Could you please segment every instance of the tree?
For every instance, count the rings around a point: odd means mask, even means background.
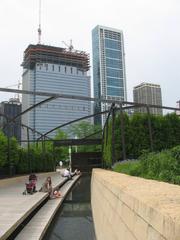
[[[102,135],[101,132],[99,132],[101,129],[101,126],[99,125],[94,125],[87,121],[82,121],[76,124],[71,125],[68,130],[69,135],[72,137],[80,139],[84,138],[90,135],[95,133],[97,131],[98,133],[90,137],[91,139],[94,138],[101,138]],[[80,146],[77,148],[78,152],[89,152],[100,151],[101,147],[102,146],[92,145],[84,146],[86,145],[82,146]]]
[[[63,161],[67,160],[69,155],[68,147],[58,146],[59,147],[55,147],[54,152],[55,150],[55,154],[56,164],[58,164],[60,160]],[[59,129],[58,130],[55,136],[55,140],[60,140],[67,139],[68,137],[68,135],[63,131]]]
[[[1,130],[0,133],[0,167],[3,167],[8,164],[7,161],[7,138]]]

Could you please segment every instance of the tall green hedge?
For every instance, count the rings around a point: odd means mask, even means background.
[[[126,154],[127,158],[134,159],[138,158],[144,150],[151,151],[150,145],[150,141],[148,125],[148,114],[134,114],[129,116],[124,112],[123,118],[125,133],[125,140]],[[168,114],[164,116],[160,116],[150,115],[151,126],[152,128],[153,151],[160,151],[164,149],[168,149],[180,144],[180,118],[176,114],[172,113],[173,114]],[[113,120],[109,119],[109,123],[106,127],[104,134],[103,154],[103,158],[106,165],[108,167],[112,165],[112,121]],[[115,160],[118,161],[123,160],[122,149],[121,132],[120,115],[116,113],[115,122]]]
[[[15,138],[10,138],[9,150],[9,162],[8,159],[8,140],[6,136],[0,130],[0,169],[8,169],[11,165],[17,174],[33,172],[37,172],[54,171],[56,166],[59,161],[59,160],[63,160],[67,158],[68,150],[64,151],[62,147],[57,147],[53,149],[53,147],[52,143],[45,143],[45,150],[46,151],[42,150],[42,145],[40,144],[37,146],[33,144],[30,145],[30,148],[28,153],[27,145],[24,147],[20,146]]]

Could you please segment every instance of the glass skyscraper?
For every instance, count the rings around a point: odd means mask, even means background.
[[[115,100],[119,100],[126,101],[127,98],[126,87],[125,60],[124,55],[124,48],[123,31],[112,28],[97,25],[92,31],[92,38],[93,60],[93,71],[94,93],[94,97]],[[108,109],[108,104],[95,104],[94,109],[95,113]],[[100,116],[94,118],[96,124],[98,123],[103,126],[105,118]]]

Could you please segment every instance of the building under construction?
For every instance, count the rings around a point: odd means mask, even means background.
[[[30,44],[27,48],[24,53],[22,68],[23,66],[22,86],[23,90],[40,91],[73,95],[84,96],[90,96],[91,91],[90,88],[90,76],[88,76],[89,64],[89,54],[82,51],[76,51],[70,48],[68,49],[39,44],[35,45]],[[23,116],[22,122],[35,129],[40,132],[45,133],[57,126],[67,122],[90,114],[91,110],[90,102],[84,102],[79,100],[63,99],[56,99],[35,109]],[[22,111],[33,105],[45,99],[43,98],[45,97],[29,95],[24,95],[22,98]],[[56,134],[53,132],[50,136],[51,138]],[[26,136],[22,136],[22,140],[26,138]],[[37,136],[33,136],[30,138],[34,138]]]
[[[64,48],[57,47],[39,44],[35,45],[30,44],[24,52],[24,57],[22,65],[24,69],[32,69],[34,68],[36,63],[48,63],[64,65],[73,66],[77,68],[82,71],[88,71],[89,69],[89,54],[88,54],[83,51],[77,51],[79,50],[74,51]]]

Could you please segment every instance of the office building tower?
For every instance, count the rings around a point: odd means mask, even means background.
[[[97,25],[92,31],[92,38],[93,60],[93,74],[94,92],[94,96],[98,98],[102,98],[106,99],[127,101],[126,84],[125,62],[123,31],[112,28]],[[109,108],[109,104],[100,103],[102,104],[95,104],[94,113],[98,112],[103,111]],[[104,125],[105,117],[98,116],[94,118],[95,123],[99,123],[103,126]]]
[[[39,91],[62,94],[74,95],[90,97],[90,76],[88,76],[89,64],[89,55],[82,51],[76,51],[69,49],[38,44],[36,45],[29,45],[25,51],[22,65],[23,67],[23,75],[22,86],[23,90],[28,90],[36,92]],[[58,126],[90,114],[90,109],[91,107],[90,102],[72,99],[65,99],[60,98],[50,101],[34,109],[23,116],[22,121],[29,126],[43,134]],[[24,110],[33,105],[45,99],[43,96],[31,95],[22,95],[22,109]],[[53,137],[57,132],[52,132],[48,137]],[[30,134],[30,138],[36,138],[35,134]],[[26,135],[23,131],[23,138],[26,139]],[[63,130],[67,130],[67,128],[63,128]]]
[[[162,101],[161,90],[160,85],[156,84],[148,83],[142,83],[139,85],[134,87],[133,92],[134,102],[147,104],[156,105],[162,106]],[[158,115],[162,115],[163,112],[161,108],[150,108],[150,113],[153,114]],[[136,107],[135,112],[147,113],[147,109],[143,107],[139,108],[137,108]]]
[[[5,117],[1,116],[0,117],[0,126],[2,127],[3,131],[6,136],[15,137],[19,142],[21,139],[21,117],[20,117],[15,120],[15,122],[10,122],[9,126],[8,124],[7,126],[7,120]],[[21,112],[21,104],[18,98],[12,98],[8,101],[4,101],[0,103],[0,112],[5,115],[6,115],[9,120],[12,119]]]

